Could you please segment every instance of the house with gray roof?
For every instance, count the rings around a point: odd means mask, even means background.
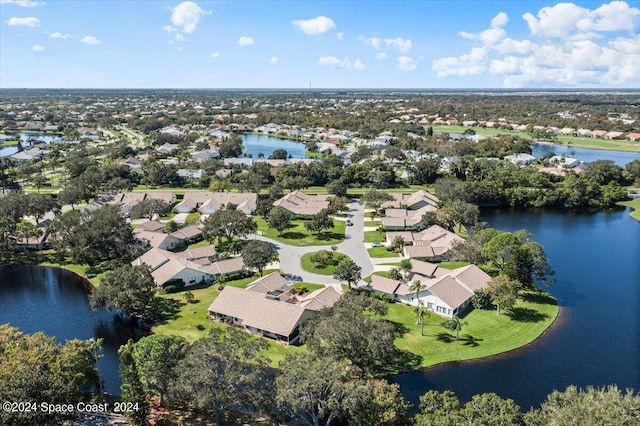
[[[229,286],[225,287],[209,307],[209,313],[212,318],[244,329],[248,333],[262,337],[273,339],[284,344],[295,344],[299,342],[300,327],[317,311],[333,306],[341,295],[332,287],[326,287],[316,291],[304,297],[297,296],[285,278],[278,273],[274,272],[255,281],[245,289]]]
[[[459,314],[467,308],[474,291],[485,288],[492,278],[474,264],[451,270],[444,269],[435,264],[412,259],[412,270],[410,276],[405,279],[397,280],[372,274],[371,281],[367,286],[369,290],[383,293],[388,295],[395,301],[409,305],[417,306],[420,304],[440,315],[449,318]],[[411,286],[415,281],[420,281],[421,287],[417,293],[410,290]]]

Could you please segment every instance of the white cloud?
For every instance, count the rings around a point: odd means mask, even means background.
[[[407,53],[412,47],[412,41],[409,39],[403,39],[399,37],[395,38],[381,38],[375,37],[367,38],[361,35],[358,39],[362,41],[365,45],[370,46],[377,50],[380,50],[386,48],[396,48],[401,53]]]
[[[162,29],[169,32],[174,32],[178,29],[170,25],[166,25],[162,27]]]
[[[457,33],[463,38],[476,41],[481,47],[472,47],[469,53],[437,59],[431,65],[439,77],[472,75],[486,73],[502,78],[504,87],[555,86],[563,87],[590,86],[640,87],[640,36],[637,31],[640,14],[640,9],[632,7],[625,1],[613,1],[593,9],[584,8],[571,3],[562,3],[540,9],[537,14],[527,13],[523,15],[533,38],[519,40],[509,37],[503,28],[509,20],[507,14],[500,13],[493,18],[488,29],[476,34],[463,31]],[[611,32],[617,32],[616,37],[612,38]]]
[[[496,28],[503,27],[507,23],[509,18],[507,14],[503,12],[500,12],[492,19],[490,24],[492,28]]]
[[[0,0],[0,4],[14,4],[21,7],[35,7],[43,5],[47,4],[46,3],[29,0]]]
[[[365,70],[366,68],[366,67],[361,61],[358,57],[353,63],[353,69],[356,70]]]
[[[433,70],[437,72],[437,77],[445,77],[453,75],[463,76],[466,75],[475,75],[484,72],[486,69],[487,48],[483,47],[474,47],[470,53],[462,55],[458,57],[447,57],[435,60],[432,65]]]
[[[358,57],[355,61],[351,61],[347,56],[342,60],[336,57],[332,56],[324,56],[319,58],[318,64],[324,66],[331,66],[340,69],[356,70],[360,71],[366,69],[366,67]]]
[[[284,62],[285,61],[281,59],[276,56],[272,56],[269,61],[272,64],[283,64]]]
[[[315,18],[307,20],[298,20],[292,21],[292,24],[308,35],[319,35],[329,31],[336,27],[336,25],[332,19],[325,16],[319,16]]]
[[[375,57],[375,59],[380,60],[386,59],[389,56],[385,53],[383,52],[378,52]]]
[[[411,71],[415,70],[417,66],[416,62],[413,58],[405,56],[400,56],[399,58],[398,56],[397,68],[404,71]]]
[[[581,7],[571,3],[560,3],[552,7],[545,7],[539,10],[536,17],[530,13],[524,13],[523,18],[527,23],[532,35],[547,38],[563,38],[575,32],[579,33],[614,31],[633,31],[637,28],[638,16],[640,16],[640,9],[630,6],[626,1],[612,1],[593,10]]]
[[[238,39],[237,44],[241,47],[249,46],[254,44],[254,40],[252,37],[246,36],[242,36]]]
[[[174,38],[176,42],[177,41],[180,42],[184,42],[188,40],[181,34],[176,34]]]
[[[45,51],[45,48],[42,46],[37,44],[33,46],[32,49],[35,52],[41,52]]]
[[[343,40],[343,34],[342,32],[338,32],[337,34],[336,32],[336,38],[339,40]]]
[[[90,35],[83,37],[80,41],[83,43],[87,44],[96,45],[100,44],[100,42],[95,36]]]
[[[503,12],[499,12],[491,21],[490,28],[476,34],[463,31],[458,32],[458,35],[466,39],[481,41],[484,46],[492,46],[497,44],[507,36],[506,31],[502,28],[508,21],[508,15]]]
[[[13,26],[41,27],[40,26],[40,22],[38,18],[36,17],[28,17],[24,18],[12,17],[7,21],[8,25]]]
[[[220,58],[220,54],[217,52],[211,54],[211,58],[217,59]]]
[[[63,39],[72,38],[73,36],[74,35],[67,34],[63,34],[59,32],[55,32],[50,34],[49,35],[50,38],[59,39]]]
[[[200,20],[204,15],[211,14],[211,12],[203,10],[202,8],[192,1],[184,1],[174,8],[172,10],[171,21],[174,27],[168,26],[162,27],[168,31],[175,31],[175,28],[181,28],[184,33],[193,33],[195,30]]]

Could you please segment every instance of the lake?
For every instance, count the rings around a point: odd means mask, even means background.
[[[400,375],[393,378],[401,387],[403,393],[417,408],[419,396],[431,388],[440,391],[448,389],[455,391],[461,400],[467,401],[476,393],[494,392],[503,397],[512,398],[526,411],[532,406],[537,407],[553,389],[563,390],[571,384],[583,387],[616,384],[623,389],[629,387],[640,391],[640,224],[628,215],[628,210],[592,213],[558,212],[527,210],[488,210],[480,218],[491,226],[507,231],[527,229],[537,241],[544,245],[552,266],[556,272],[556,284],[548,289],[558,300],[561,309],[559,318],[549,331],[531,345],[504,355],[482,360],[446,364],[422,371]]]
[[[274,150],[279,149],[283,149],[294,158],[308,158],[305,154],[306,146],[304,143],[264,135],[244,134],[242,136],[244,149],[243,154],[251,154],[253,159],[257,161],[259,153],[264,154],[264,158],[266,158],[273,153]]]
[[[8,323],[28,334],[41,331],[50,336],[54,336],[62,343],[66,340],[77,338],[85,340],[94,337],[103,338],[103,357],[99,362],[99,369],[105,383],[105,392],[120,395],[119,359],[117,349],[130,338],[137,338],[141,335],[137,330],[115,323],[113,313],[104,309],[93,311],[88,307],[87,294],[80,277],[69,271],[57,268],[18,265],[20,266],[0,266],[0,324]]]
[[[28,149],[29,145],[28,143],[29,139],[33,139],[37,141],[37,143],[43,142],[47,144],[54,142],[54,141],[67,143],[56,135],[45,134],[23,133],[18,133],[19,138],[21,142],[23,149]],[[9,156],[14,154],[18,152],[19,150],[17,145],[12,145],[14,146],[0,147],[0,157]]]
[[[640,388],[640,223],[630,217],[627,210],[592,213],[558,212],[531,210],[491,210],[483,213],[482,219],[494,227],[509,231],[525,228],[545,247],[556,274],[557,283],[548,290],[558,299],[561,310],[560,317],[548,332],[532,344],[522,349],[489,359],[447,364],[422,371],[395,376],[391,380],[400,384],[402,392],[417,408],[419,396],[430,389],[455,391],[463,401],[477,393],[492,392],[513,399],[526,410],[531,406],[538,406],[553,389],[563,389],[570,384],[602,386],[615,383],[622,387]],[[108,392],[118,395],[120,382],[117,365],[117,348],[132,335],[131,329],[119,327],[113,322],[113,315],[105,310],[94,312],[88,308],[86,295],[79,277],[67,271],[50,268],[16,266],[0,268],[0,323],[8,322],[28,333],[41,330],[60,339],[103,337],[105,357],[99,364]]]
[[[551,152],[557,155],[564,155],[567,157],[572,157],[587,163],[599,160],[610,160],[619,166],[624,167],[628,163],[634,160],[640,160],[640,153],[619,151],[601,150],[574,147],[572,146],[551,144],[547,143],[534,143],[532,155],[538,157]]]

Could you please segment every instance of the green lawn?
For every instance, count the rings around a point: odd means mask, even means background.
[[[217,285],[214,284],[203,288],[189,289],[194,295],[196,303],[184,304],[184,294],[186,290],[182,292],[161,295],[161,297],[174,300],[180,303],[178,313],[171,319],[162,324],[155,325],[152,330],[158,334],[169,334],[181,336],[191,342],[206,336],[209,330],[213,328],[223,328],[229,326],[209,319],[208,308],[220,292]],[[305,351],[306,347],[285,346],[267,339],[263,339],[268,343],[269,347],[263,354],[271,360],[271,365],[275,367],[288,354]],[[259,277],[255,274],[253,277],[232,281],[225,284],[240,288],[244,288]],[[318,286],[318,284],[304,284],[308,288],[312,286]],[[265,275],[273,271],[265,271]]]
[[[640,152],[640,143],[623,140],[607,140],[598,138],[557,135],[557,141],[553,142],[564,145],[569,145],[584,148],[623,151]],[[500,135],[508,135],[519,136],[530,140],[532,136],[524,132],[491,128],[473,127],[472,129],[476,131],[476,134],[490,137]],[[462,133],[470,127],[460,126],[437,125],[432,127],[434,131],[446,133]]]
[[[370,221],[365,221],[364,224],[365,227],[376,227],[380,226],[381,222],[378,220],[374,220]]]
[[[198,222],[200,218],[200,214],[198,213],[191,213],[189,214],[188,214],[185,220],[185,224],[187,225],[191,225],[196,223]]]
[[[386,238],[386,233],[381,231],[365,231],[364,234],[364,238],[365,242],[374,243],[378,243],[382,241]]]
[[[348,256],[346,254],[338,252],[332,252],[333,258],[327,266],[323,267],[319,267],[311,261],[311,258],[315,252],[304,254],[301,258],[301,265],[303,269],[309,272],[325,275],[333,275],[334,272],[339,263],[344,259],[348,259]]]
[[[640,221],[640,198],[636,198],[634,199],[629,201],[619,202],[618,204],[623,206],[630,207],[631,209],[630,216],[639,221]]]
[[[322,245],[333,245],[341,243],[344,239],[346,225],[345,221],[333,220],[334,227],[330,230],[315,234],[310,233],[304,226],[304,220],[300,219],[294,219],[289,228],[280,235],[276,229],[269,228],[268,224],[261,216],[254,216],[253,218],[257,224],[258,230],[262,232],[264,236],[289,245],[297,245],[307,246]]]
[[[18,146],[16,145],[18,145],[20,141],[18,140],[9,140],[0,143],[0,147]]]
[[[463,324],[459,340],[455,341],[455,333],[441,326],[447,320],[434,313],[425,318],[424,337],[420,333],[420,326],[415,324],[415,313],[414,308],[399,303],[389,304],[389,311],[383,318],[392,322],[399,332],[394,344],[400,349],[421,356],[420,367],[427,367],[444,362],[480,358],[509,351],[530,343],[543,333],[553,322],[557,316],[559,309],[555,300],[544,291],[523,293],[512,312],[504,312],[498,316],[495,310],[473,310],[462,319]]]
[[[392,251],[388,251],[386,246],[382,246],[384,247],[374,247],[367,249],[368,252],[370,257],[375,258],[385,258],[398,257],[401,255],[398,253],[396,253]]]
[[[438,267],[439,266],[446,269],[454,269],[469,265],[471,263],[464,261],[455,262],[453,261],[446,261],[438,263]]]
[[[294,285],[292,286],[295,288],[304,287],[307,289],[308,293],[312,293],[315,291],[327,287],[323,284],[309,283],[305,282],[301,282]]]

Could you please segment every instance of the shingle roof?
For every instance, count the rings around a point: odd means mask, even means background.
[[[428,290],[453,309],[455,309],[466,301],[472,296],[472,292],[467,289],[448,274],[429,286]]]
[[[226,286],[209,307],[210,312],[224,315],[240,319],[244,325],[286,336],[290,335],[301,321],[311,314],[305,314],[305,307],[277,300],[268,299],[262,293]]]
[[[260,278],[252,283],[246,288],[248,291],[252,291],[267,294],[265,293],[272,292],[278,290],[290,290],[291,288],[288,284],[287,280],[283,277],[277,272],[272,273],[267,275]]]
[[[301,300],[301,305],[310,310],[317,311],[326,308],[332,307],[341,297],[340,293],[331,286],[326,287],[315,291],[311,293]]]

